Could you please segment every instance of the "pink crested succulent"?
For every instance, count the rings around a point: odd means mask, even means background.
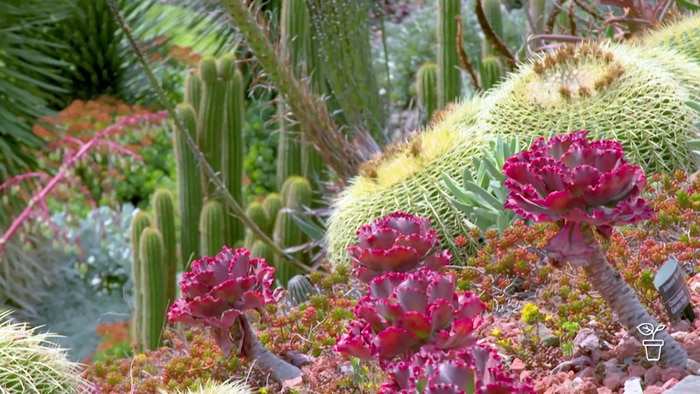
[[[485,304],[471,292],[456,293],[454,278],[436,272],[426,268],[422,268],[417,271],[409,273],[394,272],[385,274],[370,281],[369,294],[358,302],[353,312],[359,320],[351,324],[349,333],[341,336],[336,343],[336,351],[363,359],[378,357],[383,364],[397,357],[407,357],[423,348],[442,350],[460,349],[474,345],[477,339],[471,335],[476,327],[480,323],[478,315],[486,309]]]
[[[493,347],[485,345],[478,345],[472,348],[447,352],[418,352],[408,360],[390,364],[387,368],[388,372],[392,378],[391,382],[383,385],[379,394],[412,394],[417,392],[429,394],[457,394],[464,393],[497,394],[527,394],[534,393],[532,386],[518,382],[515,378],[505,373],[500,358]]]
[[[237,324],[246,311],[251,309],[263,312],[266,304],[278,302],[282,296],[281,289],[271,290],[275,269],[267,264],[264,259],[256,258],[251,259],[249,250],[241,248],[234,251],[230,247],[225,247],[214,257],[204,257],[192,263],[192,271],[184,273],[180,282],[182,297],[176,300],[170,308],[168,314],[169,322],[181,322],[187,324],[212,327],[217,343],[226,354],[232,349],[233,344],[228,331]]]
[[[587,131],[582,130],[556,136],[547,141],[539,137],[528,150],[509,157],[502,168],[507,178],[504,184],[510,191],[504,207],[526,218],[542,222],[560,222],[563,226],[549,242],[546,249],[552,261],[568,261],[576,265],[585,264],[592,250],[589,244],[584,239],[583,227],[590,226],[607,239],[611,236],[613,226],[635,223],[653,217],[654,212],[640,196],[646,185],[646,176],[640,167],[626,163],[622,146],[619,142],[607,140],[587,141]]]
[[[363,226],[357,231],[358,243],[349,247],[348,251],[354,264],[353,274],[364,283],[368,283],[372,279],[386,272],[407,272],[415,270],[422,266],[434,270],[438,270],[449,263],[452,256],[447,250],[439,251],[440,241],[436,230],[431,228],[431,221],[427,218],[401,212],[394,212],[376,220],[372,224]]]

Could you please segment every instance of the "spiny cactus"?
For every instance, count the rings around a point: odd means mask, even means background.
[[[504,29],[501,8],[501,0],[477,0],[482,2],[482,6],[487,20],[494,34],[500,38],[504,38]],[[494,55],[496,54],[491,45],[484,40],[484,47],[482,51],[482,56],[485,57],[489,55]]]
[[[214,172],[222,172],[223,142],[223,131],[226,90],[225,84],[219,80],[216,59],[208,55],[202,59],[199,65],[199,76],[202,82],[202,96],[197,122],[197,132],[198,144]],[[201,176],[202,187],[207,198],[213,198],[215,191],[215,186],[209,181],[206,171],[202,167]]]
[[[440,109],[444,108],[447,104],[456,100],[461,96],[461,79],[459,67],[459,62],[457,50],[457,22],[455,17],[461,14],[460,0],[438,0],[438,101],[437,105]]]
[[[681,19],[665,24],[660,28],[649,30],[639,41],[642,46],[649,47],[659,46],[677,49],[688,56],[693,59],[695,63],[700,64],[700,11],[683,17]]]
[[[623,145],[631,162],[641,166],[650,173],[687,169],[693,171],[699,160],[690,150],[688,142],[695,138],[694,124],[698,116],[684,103],[698,94],[700,81],[694,76],[700,75],[700,68],[688,62],[687,58],[670,52],[660,52],[657,56],[665,59],[653,59],[644,49],[618,44],[585,43],[567,46],[553,53],[542,55],[513,74],[485,98],[484,112],[479,118],[479,124],[491,133],[507,136],[516,135],[529,138],[552,132],[558,134],[580,129],[588,129],[592,137],[619,140]],[[680,69],[693,74],[676,75]],[[570,76],[575,72],[576,78]]]
[[[482,90],[486,91],[494,87],[503,78],[505,74],[502,62],[498,57],[492,55],[488,55],[483,57],[479,64],[479,73]]]
[[[203,193],[199,167],[195,157],[188,147],[186,137],[176,130],[174,134],[175,155],[177,168],[179,207],[181,227],[180,231],[181,257],[181,269],[185,271],[189,270],[189,263],[200,256],[199,249],[199,218],[203,202]],[[185,128],[182,132],[188,133],[193,142],[197,140],[196,114],[193,105],[184,103],[177,106],[176,111]],[[195,75],[189,74],[189,78],[199,80]]]
[[[200,234],[200,251],[203,256],[211,256],[219,251],[225,245],[224,232],[224,209],[221,203],[215,200],[210,200],[204,204],[201,214],[199,226]]]
[[[209,380],[204,383],[200,384],[194,389],[189,389],[185,391],[182,391],[178,389],[169,392],[159,388],[159,394],[252,394],[254,391],[243,382],[231,380],[224,382],[220,382],[212,380]]]
[[[138,211],[132,219],[130,232],[131,250],[131,278],[133,285],[133,306],[134,310],[132,314],[132,327],[135,327],[132,331],[132,342],[140,351],[142,346],[141,331],[142,323],[140,309],[143,304],[143,287],[141,286],[142,280],[141,269],[142,265],[140,257],[140,244],[141,236],[145,229],[151,226],[152,222],[151,217],[146,211]]]
[[[250,249],[251,257],[258,258],[262,258],[268,261],[274,261],[274,251],[270,245],[265,243],[260,240],[255,240]]]
[[[289,293],[289,297],[293,305],[298,305],[302,303],[310,300],[310,297],[318,294],[318,291],[307,277],[303,275],[296,275],[290,279],[287,285],[287,289]]]
[[[246,215],[252,219],[261,230],[265,231],[268,227],[268,219],[264,208],[261,202],[257,201],[253,201],[246,207]],[[245,237],[244,247],[250,249],[254,243],[257,239],[253,233],[249,230],[248,230]]]
[[[425,113],[426,122],[432,119],[433,114],[437,107],[437,100],[438,66],[433,62],[429,62],[422,65],[417,72],[416,83],[418,102],[421,108]]]
[[[284,209],[280,210],[277,214],[273,235],[274,242],[283,249],[299,246],[307,240],[304,233],[300,231],[293,218],[294,213],[301,210],[304,207],[308,207],[311,202],[311,187],[309,181],[302,177],[290,177],[285,182],[282,188],[282,200]],[[283,286],[295,275],[301,273],[298,267],[291,264],[282,256],[276,256],[274,263],[277,278]],[[304,255],[300,252],[292,254],[300,260],[304,260]]]
[[[176,229],[175,228],[175,211],[172,193],[166,189],[159,189],[154,193],[153,200],[153,204],[155,224],[163,239],[163,257],[166,270],[165,285],[165,296],[168,303],[172,303],[175,299],[176,293],[176,278],[179,267],[177,256]]]
[[[278,212],[282,209],[283,205],[281,196],[277,193],[270,193],[263,202],[263,208],[265,212],[267,219],[267,226],[263,230],[267,235],[272,236],[274,228],[274,224],[276,220]]]
[[[67,351],[59,347],[50,340],[57,336],[49,333],[36,333],[37,328],[31,328],[25,323],[16,323],[11,319],[9,311],[0,311],[0,392],[10,394],[81,393],[88,388],[88,384],[80,377],[80,364],[72,362],[67,358]]]
[[[185,103],[189,103],[193,108],[195,112],[199,110],[200,101],[201,101],[202,88],[202,84],[201,80],[197,74],[197,69],[189,69],[186,75],[185,84],[185,88],[184,97]]]
[[[142,289],[142,305],[137,309],[142,323],[142,338],[144,349],[151,350],[158,348],[161,343],[161,336],[165,323],[168,301],[163,295],[167,289],[167,268],[164,259],[165,255],[162,236],[156,228],[148,228],[143,231],[140,239],[139,252],[141,267],[141,281],[139,285]]]

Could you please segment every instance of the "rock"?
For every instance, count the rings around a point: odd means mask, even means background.
[[[678,379],[673,378],[667,381],[662,385],[662,389],[667,390],[673,387],[679,382]]]
[[[627,371],[628,375],[634,377],[643,377],[646,372],[645,368],[639,365],[635,364],[632,364],[628,366]]]
[[[640,352],[643,348],[642,344],[634,337],[626,337],[628,338],[623,338],[621,342],[615,347],[614,352],[617,358],[623,360],[634,356]]]
[[[598,390],[596,384],[589,380],[584,380],[582,384],[578,387],[578,391],[576,391],[576,393],[585,394],[598,394]]]
[[[606,387],[599,387],[597,390],[597,394],[613,394],[613,391]]]
[[[626,394],[643,394],[642,388],[641,385],[641,379],[638,377],[634,377],[627,379],[624,384],[623,392]]]
[[[518,358],[514,358],[510,366],[510,370],[515,374],[521,374],[526,368],[526,366],[523,361]]]
[[[646,385],[650,385],[654,384],[660,380],[662,373],[662,369],[657,365],[653,366],[647,370],[644,376],[644,382]]]
[[[527,381],[530,377],[531,379],[531,371],[522,371],[519,376],[520,381],[523,382]]]
[[[688,376],[684,378],[673,387],[665,392],[667,394],[698,394],[698,387],[700,387],[700,377],[696,376]]]
[[[673,379],[681,380],[686,374],[685,370],[679,367],[675,366],[671,366],[662,370],[661,375],[659,379],[660,381],[664,382],[668,380]]]
[[[677,331],[670,334],[670,336],[675,340],[681,342],[685,342],[689,335],[689,333],[685,331]]]
[[[622,375],[617,373],[609,373],[611,374],[607,374],[603,380],[603,385],[608,388],[614,391],[618,390],[620,388],[622,381]]]
[[[700,363],[690,358],[687,362],[686,367],[687,371],[695,375],[700,375]]]
[[[617,358],[612,358],[602,363],[605,368],[605,375],[607,375],[613,373],[621,373],[622,371],[619,366],[619,362]]]
[[[672,324],[674,325],[672,325],[671,329],[675,332],[671,333],[672,336],[678,332],[690,332],[693,330],[693,326],[691,322],[685,319],[682,319]],[[674,339],[676,339],[675,336]]]
[[[586,367],[575,375],[578,377],[583,378],[590,378],[594,376],[595,374],[595,369],[592,367]]]
[[[643,394],[662,394],[666,391],[660,386],[653,385],[646,388],[643,392]]]

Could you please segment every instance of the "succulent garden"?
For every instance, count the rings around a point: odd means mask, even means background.
[[[223,1],[89,0],[9,0],[0,4],[0,393],[224,393],[587,394],[700,392],[700,92],[700,3],[696,0],[406,0],[227,0]]]

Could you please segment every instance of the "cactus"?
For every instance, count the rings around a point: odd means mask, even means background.
[[[284,208],[277,213],[273,235],[274,242],[283,249],[298,246],[306,242],[305,234],[299,230],[292,216],[294,212],[299,210],[311,203],[311,187],[309,181],[302,177],[289,177],[282,187],[282,200]],[[300,273],[299,268],[287,262],[284,257],[277,255],[274,261],[274,265],[276,269],[276,277],[280,282],[284,286],[293,275]],[[302,260],[304,256],[300,251],[293,254],[297,259]]]
[[[202,209],[199,226],[200,230],[200,251],[202,256],[215,256],[225,244],[224,233],[224,210],[222,204],[214,199],[205,203]]]
[[[133,285],[133,306],[134,310],[132,314],[132,343],[136,345],[140,351],[142,344],[140,327],[142,327],[142,323],[140,315],[140,309],[143,304],[143,293],[140,283],[142,283],[141,270],[142,265],[139,253],[141,236],[145,229],[151,226],[152,222],[150,215],[144,211],[138,211],[132,219],[130,233],[132,261],[131,264],[131,278]]]
[[[550,132],[560,134],[586,128],[594,139],[613,139],[621,142],[630,162],[643,168],[647,173],[670,172],[680,169],[695,170],[699,161],[688,144],[697,134],[693,124],[699,117],[684,102],[700,95],[700,67],[688,61],[687,57],[657,47],[652,51],[623,44],[599,44],[591,42],[580,45],[570,45],[550,54],[543,55],[502,82],[499,87],[485,98],[485,112],[478,118],[484,130],[507,137],[517,135],[527,139]],[[578,78],[569,78],[575,72]]]
[[[417,72],[416,91],[417,89],[418,102],[422,110],[425,114],[426,123],[432,119],[433,114],[437,107],[437,80],[438,68],[436,63],[429,62],[422,65]]]
[[[700,64],[700,12],[696,12],[679,20],[666,24],[659,28],[649,30],[638,41],[642,46],[651,47],[657,46],[676,49],[693,59],[695,63]]]
[[[246,215],[252,219],[261,230],[265,231],[268,227],[268,219],[265,211],[262,204],[258,201],[253,201],[246,207]],[[254,234],[249,229],[246,233],[244,244],[244,248],[251,249],[254,243],[257,239]]]
[[[224,180],[227,189],[233,198],[237,201],[239,205],[244,206],[243,193],[244,154],[243,135],[245,108],[244,103],[244,82],[240,71],[236,68],[233,56],[228,55],[221,58],[219,62],[219,73],[226,86],[226,95],[224,116],[225,126],[223,132],[223,160],[222,164]],[[225,226],[225,240],[228,245],[233,245],[245,238],[245,225],[234,216],[232,212],[227,212]]]
[[[181,251],[181,269],[185,271],[189,270],[190,262],[199,257],[199,218],[203,201],[202,183],[197,161],[187,144],[185,136],[176,131],[174,136],[174,140],[178,182],[180,219],[181,223],[180,235]],[[196,114],[192,104],[182,103],[176,109],[177,115],[181,120],[185,128],[182,132],[186,132],[195,142],[197,138]],[[195,74],[192,78],[198,78]]]
[[[276,193],[270,193],[265,199],[262,204],[267,218],[267,226],[263,230],[267,235],[272,236],[274,228],[274,224],[277,217],[278,213],[283,207],[282,199],[280,195]]]
[[[207,380],[192,388],[183,391],[176,389],[173,391],[167,391],[162,389],[158,389],[158,394],[252,394],[253,390],[243,381],[230,380],[225,382],[222,382],[214,380]]]
[[[185,102],[191,104],[195,112],[198,112],[201,100],[202,90],[202,83],[196,70],[190,68],[187,72],[185,83],[185,87],[184,98]]]
[[[496,85],[504,76],[504,68],[499,58],[492,55],[486,55],[479,63],[479,68],[481,87],[483,91],[487,91]]]
[[[153,200],[153,204],[155,224],[163,239],[163,256],[167,274],[165,278],[166,290],[165,294],[168,306],[175,300],[177,287],[176,278],[179,266],[177,258],[177,249],[175,223],[175,211],[172,193],[166,189],[159,189],[154,193]]]
[[[219,78],[216,61],[211,55],[202,59],[199,65],[199,75],[202,81],[202,95],[200,107],[198,112],[197,129],[198,144],[214,172],[221,173],[222,169],[223,146],[224,118],[226,91],[226,86]],[[207,198],[213,198],[216,191],[214,186],[209,180],[205,171],[202,167],[201,172],[202,187]]]
[[[265,243],[260,240],[256,240],[250,249],[251,257],[259,258],[263,258],[267,261],[271,262],[274,261],[274,253],[273,249],[269,245]]]
[[[504,30],[501,9],[501,4],[500,0],[477,0],[482,2],[482,6],[487,20],[491,28],[495,35],[502,39],[504,38]],[[487,44],[482,53],[482,56],[495,55],[495,52],[491,46],[492,45]]]
[[[139,249],[139,256],[141,264],[141,281],[140,285],[142,292],[142,305],[137,311],[142,322],[142,342],[145,350],[153,350],[159,347],[161,343],[162,332],[165,325],[168,302],[162,295],[166,293],[167,267],[164,259],[165,255],[162,235],[156,228],[148,228],[141,234]]]
[[[461,14],[460,7],[460,0],[438,0],[438,99],[437,107],[441,109],[461,96],[461,81],[457,48],[457,23],[455,17]]]
[[[304,275],[296,275],[290,279],[287,285],[287,290],[288,290],[290,299],[293,305],[298,305],[304,302],[309,301],[311,296],[318,294],[318,290],[314,287],[310,280]]]

